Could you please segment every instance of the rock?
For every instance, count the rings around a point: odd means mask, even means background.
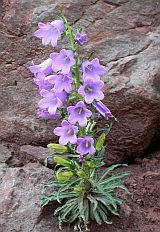
[[[6,142],[14,142],[20,145],[24,145],[28,144],[33,145],[43,146],[56,139],[52,133],[53,128],[57,125],[57,121],[51,121],[47,122],[36,118],[36,111],[37,103],[40,98],[37,93],[37,90],[32,80],[32,76],[28,71],[28,67],[33,59],[37,63],[39,63],[48,56],[52,49],[48,46],[44,48],[41,44],[41,41],[33,37],[33,32],[37,27],[39,21],[47,22],[52,20],[54,14],[59,14],[62,10],[69,20],[84,27],[90,38],[90,41],[83,52],[85,56],[89,52],[94,51],[94,57],[99,57],[102,64],[108,67],[109,71],[103,78],[106,82],[105,91],[106,96],[104,101],[120,122],[115,124],[111,133],[107,141],[107,151],[106,158],[107,164],[129,160],[142,156],[144,152],[153,141],[160,141],[160,122],[159,118],[160,112],[159,66],[160,50],[159,38],[160,34],[159,23],[160,25],[160,2],[156,0],[151,1],[147,0],[112,0],[66,1],[59,0],[54,2],[49,0],[34,1],[14,0],[10,2],[3,1],[1,26],[2,30],[1,37],[1,53],[2,57],[0,69],[2,78],[1,79],[2,93],[1,100],[0,140]]]
[[[11,153],[8,148],[3,145],[0,144],[0,165],[2,163],[6,163],[11,157],[12,156]]]
[[[29,164],[21,168],[2,168],[0,171],[0,176],[1,180],[0,185],[0,223],[1,227],[0,231],[7,232],[16,231],[27,232],[31,231],[36,232],[44,232],[46,231],[51,232],[55,231],[58,232],[57,226],[57,219],[53,217],[52,211],[47,214],[49,215],[44,215],[40,206],[40,197],[42,193],[43,185],[49,181],[53,179],[52,171],[38,164]]]
[[[38,161],[43,165],[45,165],[46,158],[47,160],[47,166],[49,167],[53,167],[54,163],[53,159],[48,157],[52,155],[51,149],[50,151],[49,149],[38,146],[25,145],[20,148],[20,153],[27,156],[29,160],[30,159],[33,160]]]

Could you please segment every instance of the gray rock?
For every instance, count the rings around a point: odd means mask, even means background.
[[[48,212],[46,216],[43,212],[40,206],[40,197],[42,193],[43,185],[49,181],[53,179],[52,171],[38,164],[29,164],[21,168],[2,168],[0,171],[0,180],[1,178],[0,187],[0,223],[1,227],[0,231],[7,232],[16,231],[31,232],[43,232],[47,231],[49,232],[58,231],[57,223],[57,219],[53,217],[53,215],[51,211]],[[52,207],[55,208],[54,204]]]
[[[0,144],[0,164],[6,163],[9,159],[10,158],[12,157],[11,152],[8,148],[3,145]]]

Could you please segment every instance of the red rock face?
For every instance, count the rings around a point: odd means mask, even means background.
[[[47,22],[52,20],[54,14],[58,14],[63,10],[68,19],[73,22],[84,27],[90,38],[90,41],[83,53],[94,51],[94,56],[100,58],[102,64],[108,67],[108,72],[104,78],[106,82],[105,91],[105,102],[119,121],[114,127],[107,141],[108,149],[106,156],[108,164],[122,161],[129,157],[134,157],[141,156],[153,140],[158,139],[160,107],[160,90],[159,86],[160,82],[159,78],[160,68],[159,64],[160,52],[159,28],[160,18],[159,14],[160,8],[160,2],[156,0],[151,1],[147,0],[135,0],[83,1],[52,1],[48,0],[28,1],[19,0],[7,1],[2,2],[1,25],[2,30],[1,37],[1,64],[0,68],[1,76],[1,117],[0,122],[1,132],[0,137],[1,141],[12,142],[19,144],[45,145],[53,139],[52,130],[56,125],[55,121],[47,123],[36,118],[36,108],[39,97],[31,75],[27,69],[33,59],[38,63],[47,58],[52,49],[49,47],[45,48],[41,46],[41,41],[33,37],[33,33],[39,21]]]

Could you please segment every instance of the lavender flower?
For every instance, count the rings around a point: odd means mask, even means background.
[[[78,93],[82,95],[84,98],[86,102],[86,103],[90,104],[91,103],[95,100],[102,100],[104,97],[104,95],[102,91],[101,90],[104,84],[104,82],[100,80],[98,81],[94,81],[91,79],[86,79],[84,82],[83,86],[82,86],[78,89]]]
[[[50,74],[52,71],[52,64],[53,62],[51,58],[49,58],[47,59],[40,64],[39,65],[35,65],[33,62],[33,65],[29,67],[30,72],[32,72],[36,77],[36,74],[42,73],[46,76]]]
[[[83,34],[77,33],[74,39],[75,39],[75,40],[78,44],[83,45],[84,43],[88,42],[89,38],[88,40],[87,34]]]
[[[51,43],[51,44],[54,48],[57,44],[57,41],[61,34],[61,33],[64,29],[64,22],[61,20],[54,20],[54,21],[46,23],[46,24],[39,22],[41,23],[38,23],[39,28],[34,34],[36,37],[41,38],[42,38],[42,43],[43,45],[47,45],[47,44]]]
[[[63,103],[66,99],[67,95],[65,91],[58,92],[55,88],[50,91],[54,92],[55,96],[61,100]]]
[[[110,110],[100,101],[96,101],[93,105],[96,109],[104,118],[108,119],[109,117],[113,117],[113,116]]]
[[[86,104],[85,106],[84,102],[81,101],[79,102],[74,106],[69,106],[67,109],[67,110],[70,114],[68,120],[70,123],[75,124],[77,122],[78,122],[80,126],[85,127],[87,124],[87,117],[90,117],[92,114],[92,112],[86,108]]]
[[[50,84],[54,84],[54,88],[58,91],[56,92],[60,92],[64,90],[68,93],[70,93],[72,91],[72,87],[71,84],[73,81],[72,77],[69,77],[71,76],[66,74],[60,73],[56,74],[58,75],[52,75],[47,77],[47,79]]]
[[[47,109],[43,109],[39,108],[37,114],[38,117],[48,119],[55,119],[60,116],[59,112],[57,112],[54,114],[53,115],[49,114],[48,110]]]
[[[88,77],[92,78],[93,79],[100,80],[100,79],[99,75],[103,75],[106,71],[104,67],[99,64],[99,60],[100,59],[96,58],[91,61],[87,61],[83,62],[81,67],[83,74],[83,78]]]
[[[60,136],[59,140],[59,144],[61,145],[65,145],[69,142],[73,144],[76,144],[77,140],[77,136],[76,135],[78,131],[78,127],[73,125],[67,121],[65,120],[63,120],[61,124],[61,127],[59,127],[55,128],[53,132],[55,133],[53,134]]]
[[[46,76],[42,73],[38,73],[36,77],[35,79],[34,77],[34,83],[39,87],[39,91],[42,91],[40,90],[44,89],[48,90],[53,88],[55,86],[49,82],[46,78]]]
[[[63,102],[65,98],[66,97],[64,92],[62,93],[57,93],[53,90],[49,92],[50,91],[45,90],[41,90],[40,94],[43,96],[43,99],[40,100],[38,104],[40,110],[47,111],[51,116],[52,114],[52,116],[56,114],[57,108],[58,108],[62,107],[63,103]]]
[[[67,96],[65,91],[60,92],[56,92],[58,91],[54,88],[53,89],[52,88],[50,92],[46,90],[42,89],[44,90],[40,91],[41,96],[44,97],[48,97],[49,94],[53,94],[57,97],[63,102],[65,101]]]
[[[56,72],[60,71],[64,74],[69,74],[71,66],[73,66],[75,63],[74,55],[73,51],[64,49],[63,49],[58,53],[54,53],[50,54],[50,57],[53,61],[52,68],[54,72]]]
[[[89,154],[94,154],[96,150],[95,149],[93,145],[94,144],[94,140],[93,138],[89,136],[85,136],[84,138],[78,138],[77,143],[78,144],[76,152],[77,151],[80,155]]]

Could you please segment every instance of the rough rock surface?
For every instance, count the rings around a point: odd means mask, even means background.
[[[45,48],[41,45],[41,41],[33,37],[33,32],[36,28],[39,21],[48,21],[53,19],[53,15],[63,11],[69,20],[85,28],[91,40],[83,53],[94,51],[94,56],[99,57],[102,63],[109,68],[108,74],[103,78],[106,82],[105,92],[106,96],[105,101],[119,121],[115,126],[108,140],[108,148],[107,159],[108,163],[120,162],[129,156],[132,157],[141,156],[145,150],[153,140],[159,140],[160,116],[160,90],[159,86],[160,82],[159,74],[160,70],[159,62],[160,54],[160,38],[159,28],[160,18],[160,2],[156,0],[151,1],[147,0],[111,0],[107,1],[103,0],[75,1],[52,1],[48,0],[30,1],[19,0],[7,1],[2,1],[1,25],[2,31],[0,40],[1,42],[1,85],[2,89],[1,94],[1,113],[0,126],[1,130],[0,139],[6,142],[14,142],[22,145],[26,144],[41,145],[47,144],[53,138],[52,130],[55,126],[56,122],[47,122],[36,118],[36,105],[39,98],[36,88],[32,81],[32,77],[27,68],[33,59],[39,63],[49,55],[51,48],[49,47]]]
[[[36,160],[40,162],[43,166],[47,160],[46,166],[53,167],[54,162],[52,158],[50,158],[52,155],[52,151],[46,148],[41,147],[39,146],[23,145],[20,149],[20,154],[22,155],[26,155],[32,162],[32,160],[36,161]]]
[[[50,217],[47,215],[42,216],[42,213],[40,205],[40,197],[42,192],[43,184],[51,180],[53,176],[52,175],[52,171],[38,164],[28,164],[22,168],[1,168],[0,171],[0,231],[3,232],[19,231],[26,232],[41,232],[45,231],[52,232],[54,227],[54,231],[59,231],[56,229],[57,221],[52,217],[52,213],[50,213]]]
[[[0,145],[0,165],[2,163],[6,163],[12,156],[11,152],[8,148],[3,145]]]

